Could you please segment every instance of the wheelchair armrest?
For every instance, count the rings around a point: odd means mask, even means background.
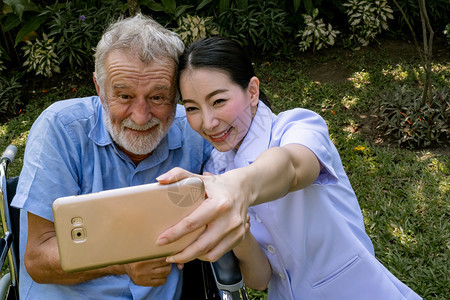
[[[7,273],[1,278],[0,283],[0,299],[18,299],[18,297],[15,298],[11,296],[10,292],[11,290],[11,282],[12,284],[11,278],[11,274],[9,273]]]
[[[223,255],[220,259],[215,262],[211,263],[214,276],[216,281],[217,287],[221,290],[225,290],[231,292],[235,292],[240,290],[243,286],[243,279],[240,271],[239,264],[238,260],[234,254],[232,250]]]

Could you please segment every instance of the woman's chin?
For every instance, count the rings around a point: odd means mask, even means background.
[[[223,142],[221,143],[216,143],[212,142],[212,144],[216,150],[218,150],[220,152],[227,152],[235,148],[235,145]]]

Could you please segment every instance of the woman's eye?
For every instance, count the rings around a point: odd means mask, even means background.
[[[188,112],[192,112],[198,109],[195,107],[185,107],[186,111]]]
[[[218,99],[214,101],[213,105],[217,105],[222,103],[227,101],[224,99]]]

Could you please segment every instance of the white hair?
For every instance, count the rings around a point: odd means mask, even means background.
[[[95,60],[95,78],[100,89],[100,93],[104,94],[104,87],[106,76],[105,61],[108,54],[114,50],[120,50],[129,53],[134,53],[139,56],[142,62],[161,61],[173,61],[175,68],[175,72],[177,72],[178,66],[178,59],[184,50],[184,44],[177,34],[167,29],[149,17],[139,14],[135,15],[137,16],[119,20],[108,27],[96,47],[94,56]],[[178,98],[177,94],[174,98]]]

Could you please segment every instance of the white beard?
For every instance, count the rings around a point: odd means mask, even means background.
[[[124,119],[121,123],[121,127],[120,132],[116,127],[112,125],[110,114],[107,108],[104,117],[105,126],[115,143],[124,149],[136,155],[144,155],[152,152],[167,134],[174,119],[172,115],[168,120],[165,127],[163,127],[161,120],[157,118],[154,118],[145,125],[141,126],[138,125],[128,118]],[[156,130],[151,131],[147,136],[133,136],[135,135],[125,133],[125,128],[129,128],[135,130],[145,130],[157,126]]]

